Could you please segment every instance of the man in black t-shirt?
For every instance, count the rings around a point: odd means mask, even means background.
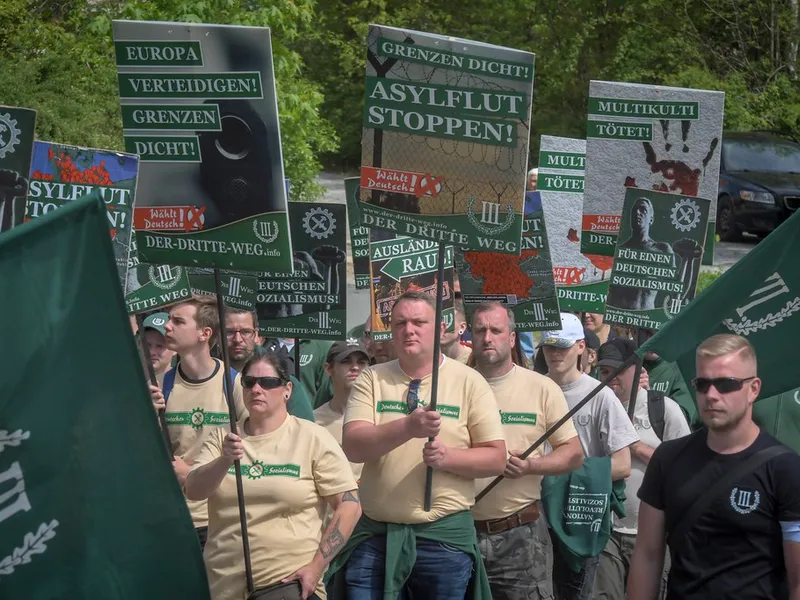
[[[697,391],[698,410],[706,428],[680,439],[665,442],[654,451],[638,494],[641,501],[636,546],[633,555],[628,584],[628,599],[633,600],[655,600],[658,596],[667,535],[675,529],[694,504],[714,483],[762,449],[781,444],[752,421],[752,406],[760,390],[755,351],[749,341],[742,337],[727,334],[710,337],[698,347],[696,356],[697,376],[693,383]],[[669,540],[672,565],[668,585],[667,600],[711,600],[722,599],[751,600],[800,600],[800,456],[790,451],[771,458],[740,477],[720,493],[680,539]]]

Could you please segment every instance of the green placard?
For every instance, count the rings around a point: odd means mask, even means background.
[[[626,194],[621,224],[608,293],[605,315],[606,322],[634,327],[656,330],[680,311],[694,297],[705,241],[710,203],[707,199],[629,188]]]
[[[0,105],[0,232],[13,228],[24,221],[26,208],[26,198],[34,141],[36,110]]]
[[[238,273],[223,272],[220,275],[220,284],[223,294],[223,300],[226,305],[232,308],[243,310],[255,311],[258,286],[258,281],[255,276]],[[216,288],[214,275],[206,270],[189,269],[189,280],[192,293],[196,295],[216,295]]]
[[[290,273],[292,268],[291,242],[269,28],[258,27],[133,21],[113,21],[125,148],[141,157],[138,196],[134,216],[142,262],[250,272],[270,271]]]
[[[178,266],[145,264],[140,262],[137,247],[137,233],[133,231],[131,237],[125,291],[125,302],[128,313],[133,314],[155,310],[191,298],[192,294],[187,268]]]
[[[457,250],[456,263],[466,314],[470,320],[475,307],[482,302],[497,301],[512,309],[515,317],[515,328],[519,331],[532,331],[555,330],[561,327],[560,313],[540,194],[536,192],[528,192],[526,196],[525,215],[521,242],[522,252],[520,258],[503,254]]]
[[[370,285],[369,252],[369,227],[361,225],[361,217],[359,195],[360,197],[359,177],[345,179],[345,187],[350,235],[355,285],[355,289],[368,289]]]
[[[269,338],[281,337],[326,340],[340,340],[346,338],[346,207],[340,204],[289,202],[289,208],[293,245],[294,271],[292,275],[270,272],[261,273],[258,282],[257,308],[260,331]]]

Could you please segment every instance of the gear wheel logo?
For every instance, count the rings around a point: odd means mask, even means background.
[[[256,480],[261,478],[265,476],[266,472],[266,466],[263,462],[256,460],[247,468],[246,476],[252,480]]]
[[[699,205],[691,199],[682,199],[673,206],[671,213],[671,221],[674,227],[679,231],[686,232],[690,231],[699,225],[700,221],[701,211]]]
[[[197,407],[192,410],[190,414],[190,423],[193,429],[202,429],[205,423],[206,419],[205,413],[204,409]]]
[[[333,214],[328,209],[315,207],[309,210],[305,215],[303,219],[303,227],[305,232],[313,238],[322,239],[329,237],[335,231],[336,225],[336,220]]]
[[[21,131],[18,129],[16,120],[12,118],[10,113],[0,113],[0,159],[4,159],[7,154],[12,154],[20,141]]]

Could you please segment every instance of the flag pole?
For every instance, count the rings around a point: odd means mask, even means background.
[[[220,348],[223,359],[224,373],[223,377],[224,385],[224,394],[228,408],[231,432],[237,435],[239,434],[236,419],[236,412],[233,400],[233,382],[231,378],[231,372],[225,330],[226,326],[224,301],[219,269],[215,266],[214,271],[215,290],[220,324],[219,339]],[[249,543],[244,499],[243,482],[240,462],[237,458],[234,462],[234,468],[240,524],[242,533],[242,541],[247,589],[249,594],[254,591],[254,586]]]
[[[149,357],[149,345],[145,338],[143,325],[144,319],[141,314],[136,314],[136,320],[140,345],[140,349],[143,361],[147,369],[150,384],[158,387],[158,381],[153,367]],[[165,409],[159,409],[157,412],[158,420],[168,455],[172,458],[173,454],[171,448],[171,443],[165,417]]]
[[[300,381],[300,363],[301,357],[300,342],[300,338],[295,338],[295,341],[293,349],[294,357],[294,375],[297,380]]]
[[[446,245],[440,241],[438,249],[435,317],[434,321],[435,327],[435,333],[433,349],[433,360],[431,382],[431,395],[429,404],[431,410],[436,410],[437,403],[441,341],[441,325],[443,317],[443,286]],[[431,511],[432,484],[433,470],[429,465],[426,469],[426,476],[424,502],[424,511]],[[428,441],[432,442],[435,438],[429,436]]]
[[[634,355],[613,371],[608,377],[603,379],[594,389],[551,427],[519,457],[524,460],[540,446],[557,430],[577,413],[580,409],[600,392],[608,383],[611,380],[634,363],[639,358]],[[485,496],[505,478],[501,475],[496,478],[476,496],[475,503],[479,502]]]

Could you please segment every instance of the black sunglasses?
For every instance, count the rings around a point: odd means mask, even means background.
[[[421,383],[421,379],[415,379],[410,382],[406,400],[407,405],[409,413],[414,411],[418,407],[419,403],[418,391]]]
[[[757,377],[754,376],[742,379],[738,378],[728,377],[711,378],[697,377],[692,380],[692,384],[695,390],[701,393],[707,393],[712,385],[716,388],[718,392],[725,394],[741,390],[745,382],[755,379]]]
[[[259,377],[247,375],[241,375],[241,382],[243,387],[249,389],[253,388],[258,383],[262,389],[268,390],[275,389],[284,385],[284,381],[278,377],[269,376]]]

